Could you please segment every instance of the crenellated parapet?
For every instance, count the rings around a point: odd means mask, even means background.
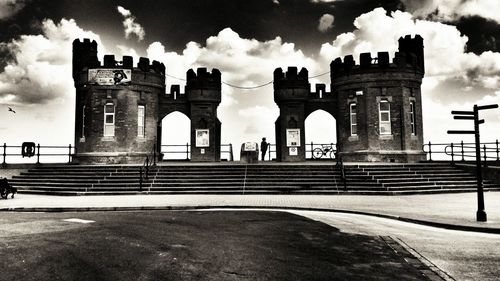
[[[274,99],[276,103],[287,102],[291,102],[299,100],[305,100],[308,98],[310,91],[310,84],[308,78],[308,71],[306,68],[302,68],[299,73],[297,67],[289,67],[286,73],[280,68],[275,69],[273,74],[274,78],[273,82],[274,84]]]
[[[297,67],[288,67],[287,72],[283,72],[282,68],[276,68],[273,74],[274,89],[276,90],[280,89],[301,88],[309,88],[310,86],[308,79],[308,70],[305,68],[301,68],[300,72],[297,72]]]
[[[165,73],[165,65],[155,60],[151,61],[147,58],[141,57],[135,66],[132,56],[123,56],[121,60],[116,59],[114,55],[104,55],[102,64],[98,59],[97,54],[97,43],[84,38],[83,42],[76,38],[73,42],[73,76],[76,85],[86,83],[109,86],[115,85],[140,84],[146,84],[153,85],[157,87],[164,87]]]
[[[216,90],[221,90],[221,72],[217,69],[212,69],[212,72],[208,72],[206,68],[198,68],[196,72],[192,69],[188,70],[186,74],[186,91],[191,90],[205,89]]]
[[[424,60],[423,41],[422,36],[416,35],[413,39],[409,34],[404,37],[401,37],[398,42],[400,45],[391,63],[388,52],[378,52],[376,57],[372,57],[371,53],[361,53],[359,59],[359,64],[356,63],[352,55],[345,56],[343,60],[339,58],[334,59],[330,65],[331,71],[331,77],[332,81],[337,78],[358,74],[379,73],[413,73],[422,76],[425,72]]]
[[[188,70],[186,74],[186,82],[185,91],[187,98],[190,102],[206,102],[218,104],[221,102],[221,72],[217,69],[212,69],[212,72],[208,72],[206,68],[198,68],[196,72],[192,69]]]

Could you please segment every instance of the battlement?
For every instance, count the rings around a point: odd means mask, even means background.
[[[279,89],[288,88],[309,88],[310,86],[308,79],[308,70],[305,68],[301,68],[300,72],[297,73],[297,67],[288,67],[287,72],[284,73],[281,68],[276,68],[273,74],[274,88],[275,90]]]
[[[315,92],[311,91],[309,94],[309,97],[313,99],[321,99],[331,95],[331,93],[327,92],[326,89],[326,85],[321,83],[319,84],[315,84]]]
[[[196,72],[192,69],[189,69],[186,74],[186,91],[189,90],[206,89],[221,90],[221,72],[217,69],[212,69],[212,72],[208,72],[206,68],[198,68]]]
[[[121,68],[134,69],[134,64],[132,56],[123,56],[122,61],[117,61],[114,55],[104,55],[103,64],[97,59],[97,43],[94,39],[91,43],[90,39],[85,38],[82,43],[78,38],[73,41],[73,76],[75,77],[76,73],[91,68]],[[161,75],[165,75],[165,65],[155,60],[150,65],[150,60],[147,58],[141,57],[137,65],[137,69],[144,72],[153,72]]]
[[[359,59],[359,64],[356,64],[352,55],[345,56],[343,60],[341,58],[337,58],[331,62],[330,66],[331,70],[331,80],[335,77],[353,74],[357,74],[379,72],[414,72],[423,75],[425,71],[424,62],[423,40],[421,36],[417,35],[413,39],[410,35],[406,35],[404,38],[402,37],[398,40],[399,46],[391,64],[388,52],[378,52],[376,57],[372,57],[370,53],[361,53]]]

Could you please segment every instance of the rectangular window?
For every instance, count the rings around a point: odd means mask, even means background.
[[[390,135],[391,133],[390,109],[390,103],[386,100],[381,100],[379,104],[379,126],[380,134],[383,135]]]
[[[357,134],[357,108],[356,103],[351,103],[350,106],[350,120],[351,136],[356,136]]]
[[[104,136],[106,136],[111,137],[115,135],[115,105],[112,103],[106,103],[106,104],[104,108]]]
[[[416,135],[416,130],[415,113],[415,101],[411,101],[410,104],[410,117],[411,133],[412,135]]]
[[[139,105],[138,108],[138,137],[144,137],[145,135],[145,107],[141,105]]]

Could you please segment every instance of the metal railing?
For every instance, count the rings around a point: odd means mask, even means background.
[[[39,164],[42,157],[43,157],[45,161],[49,157],[53,159],[57,157],[59,158],[68,157],[67,163],[71,163],[73,158],[76,153],[76,148],[70,144],[67,146],[58,146],[44,145],[36,144],[33,158],[36,159],[36,163]],[[29,162],[23,157],[22,150],[22,145],[7,145],[5,142],[0,148],[2,151],[1,155],[2,157],[2,164],[7,164],[7,158],[9,157],[14,158],[19,161],[21,161],[16,163],[24,163]],[[57,163],[59,162],[49,162],[52,163]],[[61,161],[60,163],[65,161]]]
[[[423,151],[427,154],[427,158],[429,161],[438,160],[448,160],[452,162],[459,161],[475,160],[476,155],[475,152],[475,143],[465,143],[462,141],[458,143],[433,143],[429,142],[423,145]],[[485,142],[480,144],[481,150],[481,157],[485,162],[490,161],[500,161],[500,144],[498,140],[494,142]]]
[[[161,145],[161,149],[160,152],[162,156],[162,160],[191,160],[191,145],[188,143],[185,144],[181,145],[170,144],[168,145]],[[221,144],[221,149],[220,151],[221,155],[221,159],[225,159],[228,161],[234,161],[234,157],[232,144]]]

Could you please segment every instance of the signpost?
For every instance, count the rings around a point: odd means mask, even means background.
[[[476,162],[477,193],[478,203],[478,208],[476,214],[476,221],[487,222],[487,215],[485,211],[484,202],[483,182],[481,164],[480,140],[479,125],[484,123],[484,119],[479,120],[479,110],[491,109],[498,108],[498,104],[493,104],[489,105],[481,106],[474,105],[473,111],[452,111],[453,118],[459,120],[474,120],[474,130],[448,130],[448,134],[474,134],[475,138]]]

